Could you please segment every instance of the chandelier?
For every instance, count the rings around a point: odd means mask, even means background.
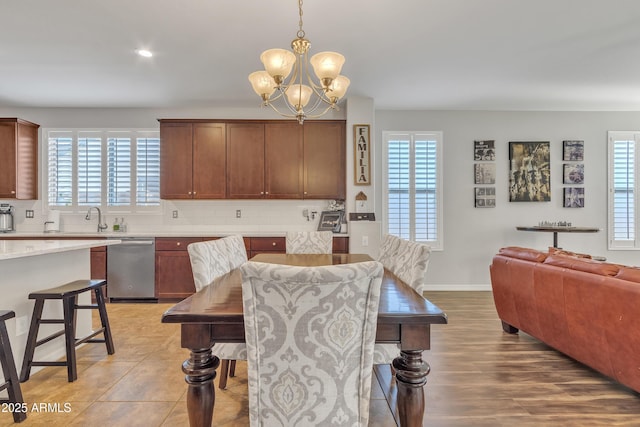
[[[340,75],[341,68],[345,61],[344,55],[334,52],[320,52],[308,59],[310,43],[305,37],[303,26],[302,0],[299,0],[299,28],[296,39],[291,42],[292,52],[288,50],[275,48],[264,51],[260,58],[266,70],[252,72],[248,77],[255,92],[261,97],[263,106],[269,106],[277,113],[285,117],[297,119],[301,125],[306,118],[316,118],[322,116],[332,109],[338,109],[336,104],[345,94],[350,83],[347,77]],[[281,112],[273,103],[279,100],[286,106],[288,112]],[[318,84],[313,80],[309,71],[309,62],[313,68]],[[292,71],[291,79],[286,81]]]

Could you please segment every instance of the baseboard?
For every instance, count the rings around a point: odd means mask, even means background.
[[[426,284],[424,291],[491,291],[492,289],[490,284]]]

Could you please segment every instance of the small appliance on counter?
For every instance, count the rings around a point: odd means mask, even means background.
[[[0,232],[4,233],[11,232],[15,231],[14,222],[14,211],[13,206],[5,203],[1,203],[0,206]]]
[[[44,223],[44,233],[55,233],[60,231],[60,210],[50,210],[47,214],[47,219]]]

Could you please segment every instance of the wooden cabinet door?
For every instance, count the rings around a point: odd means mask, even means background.
[[[198,199],[221,199],[226,197],[226,128],[224,123],[198,123],[193,125],[193,198]]]
[[[0,122],[0,198],[16,198],[16,141],[17,123],[5,122]]]
[[[346,194],[345,161],[346,154],[345,149],[346,143],[345,126],[344,122],[326,121],[305,122],[304,127],[304,198],[313,199],[344,199]]]
[[[161,163],[160,168],[161,172],[160,179],[160,191],[162,199],[191,199],[193,186],[192,175],[193,168],[192,164],[193,150],[192,146],[193,130],[193,125],[190,123],[160,123],[160,158]]]
[[[303,126],[294,121],[285,123],[269,123],[265,125],[265,194],[266,198],[283,199],[302,199],[303,183]]]
[[[227,198],[249,198],[256,199],[264,197],[264,124],[248,123],[227,124]]]
[[[156,251],[155,257],[156,269],[156,297],[162,299],[179,299],[187,297],[195,293],[195,286],[189,256],[187,251]]]
[[[0,198],[8,198],[26,200],[35,200],[38,196],[38,131],[39,125],[19,119],[0,119]]]

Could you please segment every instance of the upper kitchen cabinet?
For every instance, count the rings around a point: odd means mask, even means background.
[[[0,118],[0,199],[10,199],[33,200],[38,198],[38,189],[37,185],[38,179],[38,164],[37,160],[38,144],[38,131],[39,125],[17,118]]]
[[[265,197],[275,199],[301,199],[303,195],[303,126],[296,122],[284,122],[282,123],[266,123],[265,128]]]
[[[224,123],[173,122],[161,120],[160,126],[161,144],[161,199],[218,199],[226,197],[226,129]]]
[[[261,123],[228,123],[227,128],[227,194],[229,198],[246,199],[264,198],[265,192],[264,186],[265,125]]]
[[[345,199],[346,191],[346,164],[345,155],[346,137],[344,121],[305,121],[304,126],[304,199]]]

